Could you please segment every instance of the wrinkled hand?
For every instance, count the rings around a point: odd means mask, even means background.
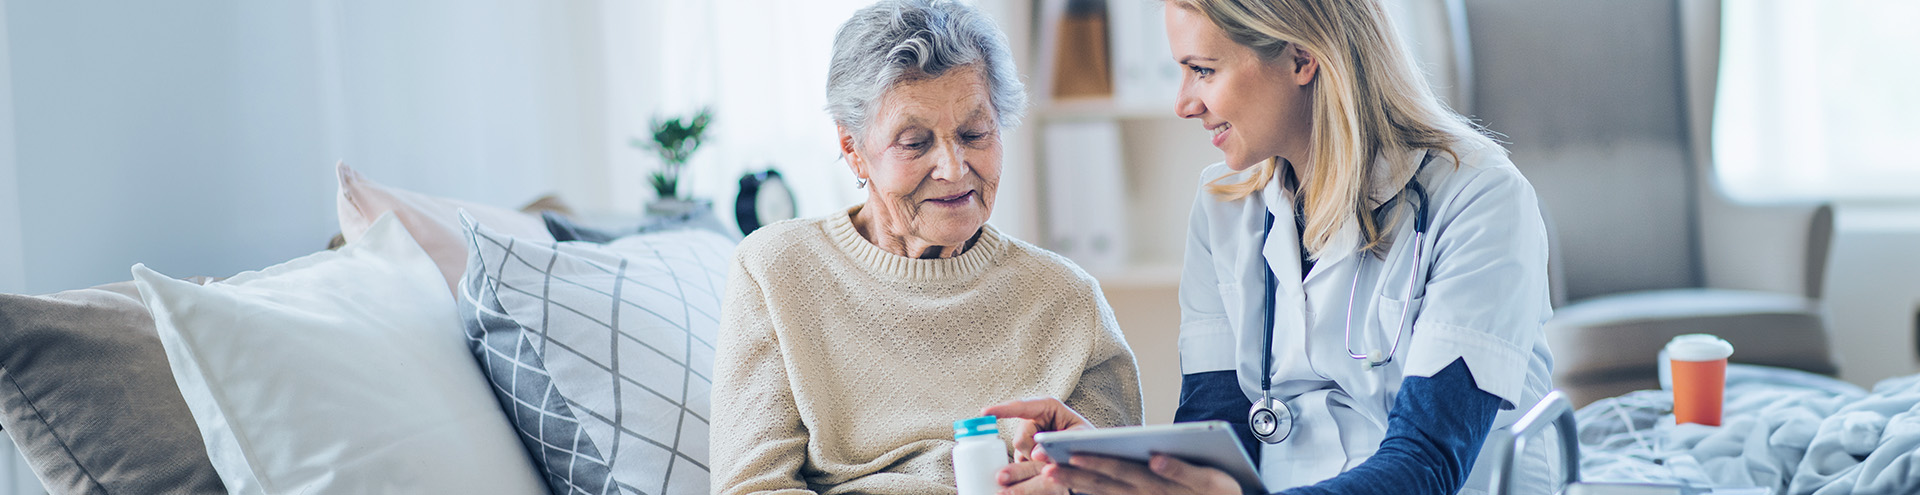
[[[1032,437],[1039,432],[1095,428],[1091,423],[1056,398],[1038,398],[1006,402],[985,408],[981,414],[996,416],[1003,419],[1017,419],[1010,432],[1014,442],[1014,461],[1019,462],[1034,460],[1035,442]]]
[[[1145,465],[1135,462],[1088,455],[1074,455],[1067,465],[1051,464],[1042,469],[1041,477],[1049,479],[1073,492],[1106,495],[1140,494],[1153,495],[1238,495],[1242,493],[1241,488],[1229,475],[1217,469],[1192,465],[1164,455],[1156,455]]]
[[[1042,451],[1034,451],[1034,459],[1010,464],[1002,468],[996,475],[996,481],[1001,485],[998,495],[1069,495],[1067,488],[1046,477],[1040,475],[1042,470],[1053,461]]]

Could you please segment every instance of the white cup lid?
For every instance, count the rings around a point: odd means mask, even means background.
[[[1675,337],[1666,345],[1665,349],[1669,359],[1683,361],[1711,361],[1728,358],[1735,351],[1730,343],[1716,336],[1709,334],[1687,334]]]

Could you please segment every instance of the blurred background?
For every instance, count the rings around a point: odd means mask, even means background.
[[[646,177],[663,165],[653,152],[633,146],[655,120],[714,110],[706,141],[685,167],[683,194],[712,202],[729,225],[741,175],[772,168],[785,175],[800,216],[826,215],[866,199],[835,151],[832,124],[823,110],[828,51],[837,25],[870,0],[654,0],[180,1],[6,0],[0,3],[0,292],[45,293],[129,279],[128,266],[141,262],[168,274],[225,276],[315,252],[336,232],[334,163],[341,161],[392,187],[509,208],[552,194],[582,213],[609,218],[639,216],[656,197]],[[1555,238],[1557,384],[1594,387],[1588,399],[1644,385],[1650,370],[1618,364],[1605,342],[1629,334],[1656,347],[1676,330],[1754,331],[1734,345],[1763,363],[1799,367],[1861,384],[1920,371],[1920,156],[1907,149],[1920,141],[1920,30],[1920,3],[1895,0],[1780,1],[1642,0],[1551,2],[1524,0],[1387,0],[1399,28],[1446,103],[1500,133],[1550,215]],[[1158,0],[976,0],[1007,32],[1034,99],[1024,126],[1006,136],[1006,172],[992,222],[1003,230],[1068,255],[1098,277],[1142,363],[1151,422],[1168,422],[1177,388],[1178,265],[1199,169],[1222,158],[1198,124],[1175,117],[1171,102],[1181,74],[1168,56]],[[37,494],[30,471],[0,467],[0,480]],[[1766,349],[1766,343],[1810,340],[1819,348]]]

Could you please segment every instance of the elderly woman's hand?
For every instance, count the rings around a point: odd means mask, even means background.
[[[1010,401],[985,408],[981,413],[1005,419],[1017,419],[1011,431],[1012,435],[1015,462],[1034,459],[1034,434],[1041,432],[1096,428],[1090,422],[1056,398],[1037,398],[1033,399]]]

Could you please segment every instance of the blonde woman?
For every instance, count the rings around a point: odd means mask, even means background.
[[[1498,448],[1488,446],[1549,389],[1551,358],[1541,331],[1549,314],[1546,235],[1533,190],[1498,145],[1435,99],[1377,0],[1167,0],[1165,14],[1174,60],[1188,70],[1177,100],[1178,113],[1207,127],[1227,160],[1202,170],[1192,215],[1180,297],[1182,390],[1175,421],[1224,420],[1238,427],[1268,490],[1293,494],[1425,494],[1486,493]],[[1002,471],[1009,492],[1142,493],[1242,493],[1224,473],[1160,456],[1145,465],[1082,455],[1058,466],[1037,455]],[[1061,402],[1043,398],[989,407],[989,414],[1029,418],[1040,431],[1090,427]],[[1512,493],[1550,493],[1545,448],[1524,453]]]

